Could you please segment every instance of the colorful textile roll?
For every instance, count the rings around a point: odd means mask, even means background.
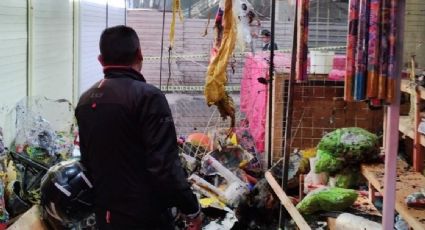
[[[380,24],[381,0],[370,0],[370,10],[369,25],[368,52],[367,85],[367,98],[376,98],[378,95],[378,86],[379,80],[378,82],[379,66],[379,53],[380,35],[379,30],[380,32]]]
[[[298,12],[297,21],[298,25],[297,38],[297,50],[296,73],[296,82],[303,82],[307,80],[307,65],[308,43],[308,32],[309,10],[309,0],[298,0]]]
[[[397,0],[391,0],[390,19],[390,23],[389,44],[388,67],[388,72],[387,93],[386,102],[389,103],[393,103],[395,99],[396,83],[396,78],[400,76],[396,76],[395,72],[396,50],[396,36],[397,26],[396,28],[397,22]]]
[[[353,101],[353,92],[355,69],[355,61],[357,41],[358,30],[359,14],[359,0],[350,0],[349,7],[349,13],[348,26],[349,28],[347,41],[346,60],[345,86],[344,100],[348,101]]]
[[[380,53],[380,66],[379,75],[378,98],[386,100],[387,81],[388,73],[388,67],[389,45],[390,22],[390,16],[391,0],[382,0],[381,11],[381,20]]]
[[[359,24],[356,57],[356,71],[354,85],[354,100],[364,100],[366,91],[366,72],[367,60],[368,32],[369,6],[370,0],[360,0]]]

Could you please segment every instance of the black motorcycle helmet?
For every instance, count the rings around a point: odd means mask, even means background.
[[[59,163],[51,167],[41,181],[41,205],[47,218],[53,218],[57,221],[64,223],[73,223],[78,222],[86,218],[93,213],[93,187],[83,166],[78,160],[68,160]]]

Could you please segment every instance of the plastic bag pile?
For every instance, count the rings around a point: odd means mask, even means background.
[[[354,188],[357,184],[359,180],[359,165],[377,159],[379,155],[379,139],[376,135],[358,127],[346,128],[337,129],[323,136],[317,147],[316,156],[310,159],[313,163],[311,170],[305,178],[305,183],[309,185],[321,187],[310,192],[297,206],[298,210],[304,214],[311,214],[317,211],[340,211],[352,205],[357,198],[357,191],[346,188]]]
[[[379,138],[375,135],[361,128],[355,127],[338,129],[325,135],[318,144],[317,157],[315,168],[315,173],[326,173],[332,176],[335,176],[335,186],[345,188],[349,188],[354,186],[358,180],[359,164],[376,160],[379,156]]]

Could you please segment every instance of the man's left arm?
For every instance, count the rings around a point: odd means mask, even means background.
[[[185,214],[195,214],[199,212],[199,205],[196,196],[194,195],[186,178],[178,155],[177,141],[175,128],[170,109],[167,101],[164,95],[160,92],[150,96],[145,104],[144,113],[141,123],[143,141],[147,151],[145,155],[146,164],[146,168],[152,179],[151,184],[166,202],[170,206],[176,206]]]

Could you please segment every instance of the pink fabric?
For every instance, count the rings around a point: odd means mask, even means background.
[[[269,80],[269,52],[260,52],[255,55],[249,54],[247,55],[243,72],[243,77],[241,81],[241,87],[240,108],[242,112],[244,112],[249,123],[249,130],[255,141],[256,147],[259,152],[264,152],[265,148],[265,134],[267,102],[268,91],[267,86],[258,82],[258,78],[263,77]],[[281,73],[290,71],[291,58],[289,54],[283,53],[276,53],[274,58],[275,68],[276,72]]]
[[[264,152],[265,144],[265,133],[266,113],[267,89],[266,85],[259,83],[257,79],[260,77],[268,78],[268,66],[267,61],[264,60],[265,55],[258,54],[254,56],[250,54],[246,58],[243,73],[243,77],[241,81],[241,85],[240,108],[242,112],[244,112],[249,123],[249,130],[255,141],[256,147],[259,152]]]
[[[335,55],[333,61],[333,68],[330,72],[328,76],[329,81],[330,80],[343,81],[345,80],[345,75],[346,71],[345,70],[346,60],[346,56],[344,55]]]
[[[260,52],[255,55],[249,54],[246,56],[241,85],[240,106],[240,110],[244,112],[249,123],[249,130],[255,141],[256,147],[259,152],[264,152],[265,148],[265,131],[266,123],[267,101],[268,91],[267,86],[258,82],[258,78],[263,77],[269,80],[269,52]],[[275,53],[274,61],[275,65],[275,71],[278,73],[290,73],[291,59],[290,54],[284,53]],[[345,56],[336,54],[333,63],[333,70],[329,73],[329,78],[335,80],[343,80],[345,72]],[[310,66],[310,58],[308,58],[308,66]]]
[[[335,55],[333,61],[333,69],[336,70],[343,70],[345,71],[346,60],[346,56],[344,55]]]
[[[331,80],[340,81],[344,81],[345,75],[345,70],[340,70],[335,69],[331,70],[328,76],[328,79]]]

